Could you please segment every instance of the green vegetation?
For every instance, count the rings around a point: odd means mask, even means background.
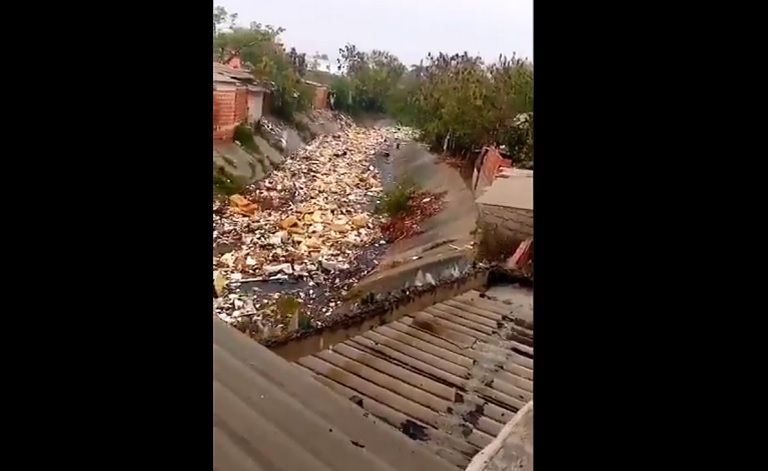
[[[406,179],[400,182],[391,190],[385,192],[382,197],[376,209],[377,212],[392,217],[402,213],[407,210],[411,198],[417,190],[415,184],[411,181]]]
[[[368,53],[357,50],[356,46],[347,44],[343,49],[339,49],[338,70],[344,71],[344,75],[336,77],[332,85],[332,90],[335,96],[334,107],[339,110],[354,114],[361,112],[386,112],[385,103],[391,92],[405,72],[406,68],[397,57],[385,51],[375,50]]]
[[[284,28],[252,22],[248,28],[236,26],[237,14],[228,14],[224,8],[217,6],[214,10],[214,28],[213,45],[217,61],[226,62],[237,54],[257,80],[274,84],[273,105],[275,114],[289,122],[293,121],[295,113],[305,110],[309,107],[312,92],[302,81],[302,75],[307,71],[306,54],[299,53],[293,48],[287,52],[278,40],[278,36],[285,31]]]
[[[406,69],[396,57],[384,51],[360,52],[353,44],[339,50],[340,57],[338,67],[343,74],[335,79],[332,87],[335,108],[353,114],[361,112],[385,112],[405,124],[419,129],[425,142],[435,150],[444,150],[457,155],[467,155],[482,146],[490,144],[506,145],[515,160],[533,162],[533,121],[529,119],[533,109],[533,66],[529,61],[517,58],[501,56],[493,64],[485,64],[482,59],[465,53],[428,55],[425,61]]]
[[[250,126],[242,123],[235,128],[234,136],[234,140],[240,144],[243,148],[253,154],[257,154],[264,155],[254,139],[254,133]]]

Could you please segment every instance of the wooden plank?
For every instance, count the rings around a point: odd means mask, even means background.
[[[449,341],[464,349],[471,348],[478,339],[445,327],[437,322],[425,318],[417,319],[410,316],[404,316],[399,322],[440,337]]]
[[[448,385],[461,388],[464,388],[466,384],[466,379],[449,373],[382,344],[378,344],[371,340],[361,336],[358,336],[343,343],[361,350],[372,355],[381,356],[383,360],[395,361],[402,366],[426,375],[431,378],[441,381]]]
[[[394,392],[405,398],[429,408],[437,412],[446,412],[451,408],[452,402],[448,401],[412,385],[408,384],[400,379],[380,372],[372,368],[354,360],[350,359],[331,351],[327,350],[326,351],[318,352],[315,356],[350,373],[354,374],[370,382]]]
[[[472,368],[474,364],[473,360],[465,356],[453,352],[444,348],[439,347],[410,335],[400,332],[386,325],[375,329],[373,331],[385,336],[412,346],[430,354],[461,366],[467,369]]]
[[[444,371],[460,378],[469,378],[469,373],[468,369],[456,364],[435,356],[399,341],[390,338],[373,331],[370,331],[363,334],[362,336],[371,340],[376,343],[384,345]]]
[[[389,375],[397,378],[413,386],[420,388],[446,400],[453,401],[455,398],[455,388],[444,385],[400,366],[392,362],[370,354],[344,343],[333,346],[332,351],[348,358],[352,359]]]

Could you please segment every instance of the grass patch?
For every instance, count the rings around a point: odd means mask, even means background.
[[[409,179],[405,179],[398,182],[394,189],[385,192],[376,208],[376,212],[380,214],[385,214],[391,217],[401,214],[407,210],[409,205],[410,199],[417,190],[415,183]]]
[[[248,125],[244,124],[239,124],[235,129],[234,136],[234,140],[239,143],[241,147],[252,153],[263,154],[257,143],[255,142],[253,130]]]

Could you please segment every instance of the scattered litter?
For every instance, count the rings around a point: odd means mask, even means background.
[[[283,164],[258,183],[249,186],[226,201],[215,200],[213,215],[214,247],[226,247],[226,252],[214,257],[214,290],[219,294],[228,288],[236,298],[221,297],[214,299],[214,312],[224,321],[232,323],[251,334],[261,336],[277,334],[296,325],[296,320],[283,316],[272,308],[278,293],[290,293],[302,301],[302,311],[308,316],[307,325],[319,327],[318,318],[329,324],[341,292],[350,289],[373,269],[391,236],[381,231],[386,217],[371,213],[373,203],[383,192],[377,168],[373,165],[377,154],[389,146],[393,139],[405,140],[414,138],[413,130],[403,127],[376,129],[357,127],[348,118],[335,114],[324,118],[335,119],[341,131],[328,135],[322,135],[286,158]],[[429,194],[422,194],[413,209],[416,218],[429,212],[426,208],[440,200]],[[263,119],[261,127],[274,136],[284,135],[286,131],[274,123]]]
[[[421,232],[420,225],[421,222],[437,213],[443,208],[445,193],[418,192],[412,196],[407,208],[404,212],[385,222],[381,225],[380,229],[388,241],[392,242],[413,236]]]

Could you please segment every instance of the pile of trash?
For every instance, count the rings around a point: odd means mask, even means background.
[[[413,193],[410,197],[407,208],[404,212],[381,224],[380,229],[384,238],[388,242],[393,242],[413,236],[421,233],[420,223],[430,217],[441,211],[444,205],[444,199],[445,193],[437,193],[423,191]]]
[[[390,135],[395,139],[401,141],[411,141],[418,140],[420,136],[420,131],[414,128],[409,127],[400,125],[396,125],[396,126],[385,128],[386,132]]]
[[[338,303],[335,299],[375,267],[376,257],[386,245],[379,228],[382,218],[372,213],[376,199],[383,193],[372,155],[388,144],[389,136],[385,130],[361,128],[345,122],[345,127],[338,133],[320,136],[288,158],[283,165],[259,182],[228,199],[214,201],[214,266],[214,289],[218,295],[214,302],[214,313],[231,324],[240,324],[245,317],[272,330],[289,327],[284,320],[271,315],[268,307],[281,294],[292,292],[302,304],[302,315],[309,316],[314,325],[322,325]]]

